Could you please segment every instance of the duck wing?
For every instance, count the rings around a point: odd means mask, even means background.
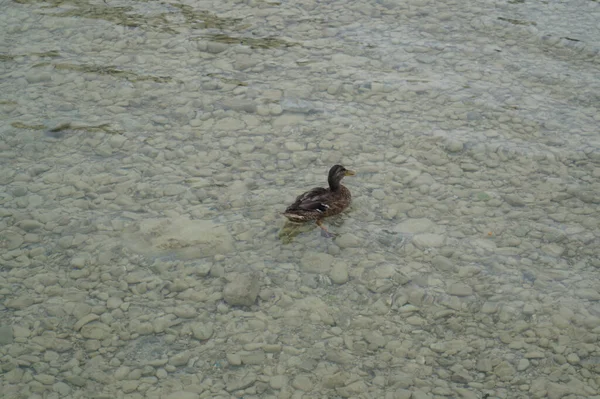
[[[293,204],[288,207],[286,211],[302,210],[307,211],[312,211],[325,212],[329,207],[326,203],[329,195],[331,193],[329,189],[321,187],[317,187],[298,196]]]

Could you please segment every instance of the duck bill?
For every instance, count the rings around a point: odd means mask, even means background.
[[[351,170],[346,170],[345,172],[345,176],[353,176],[357,173],[355,171]]]

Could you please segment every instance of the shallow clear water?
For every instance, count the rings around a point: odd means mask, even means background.
[[[151,1],[0,1],[0,291],[0,366],[3,397],[10,398],[456,398],[599,398],[600,263],[600,2],[588,0],[568,2],[541,1],[453,2],[412,1],[304,2],[274,1],[160,3]],[[354,195],[351,209],[324,222],[335,238],[323,238],[315,224],[289,225],[280,214],[299,193],[325,183],[328,169],[338,162],[358,172],[343,181]]]

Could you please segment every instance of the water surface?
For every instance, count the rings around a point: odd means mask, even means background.
[[[0,313],[0,364],[3,374],[1,390],[6,398],[561,398],[591,398],[599,395],[600,282],[600,131],[600,4],[596,1],[367,1],[337,2],[243,1],[160,2],[3,0],[0,18]],[[325,183],[327,170],[338,162],[359,172],[343,181],[355,198],[350,210],[325,222],[336,238],[324,239],[315,225],[292,226],[279,214],[300,192]]]

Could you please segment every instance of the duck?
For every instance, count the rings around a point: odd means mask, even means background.
[[[343,166],[338,164],[331,167],[328,174],[328,188],[320,187],[316,187],[298,196],[292,204],[287,207],[283,214],[288,220],[298,223],[314,220],[321,229],[322,236],[331,237],[335,235],[330,233],[323,224],[323,219],[330,216],[336,215],[342,212],[350,206],[352,197],[349,189],[340,183],[344,177],[356,175],[355,171],[347,169]]]

